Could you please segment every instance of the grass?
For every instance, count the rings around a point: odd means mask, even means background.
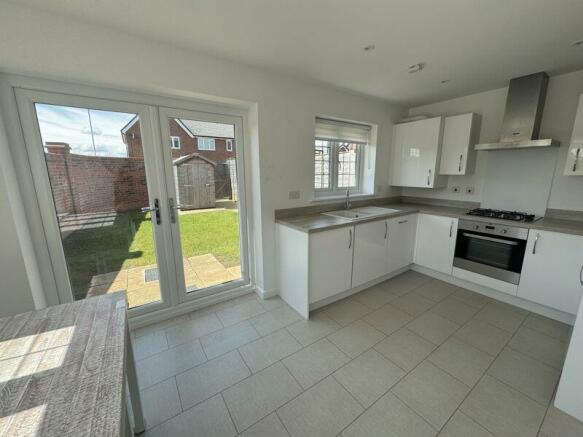
[[[118,214],[113,225],[95,229],[90,229],[73,232],[63,242],[64,250],[73,289],[87,289],[93,275],[156,263],[151,219],[149,214],[132,212]],[[234,210],[223,210],[179,215],[183,258],[211,253],[226,267],[238,265],[240,260],[238,212]]]

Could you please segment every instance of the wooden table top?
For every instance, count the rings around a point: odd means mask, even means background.
[[[118,436],[123,428],[124,371],[127,322],[125,292],[119,292],[0,319],[0,436]]]

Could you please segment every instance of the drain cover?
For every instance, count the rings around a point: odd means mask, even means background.
[[[144,274],[145,272],[145,282],[149,282],[156,281],[159,279],[158,268],[147,268],[149,269],[145,269]]]

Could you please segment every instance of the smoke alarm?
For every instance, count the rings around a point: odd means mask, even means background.
[[[412,65],[408,68],[408,72],[411,73],[416,73],[420,71],[424,68],[424,64],[422,63],[419,63]]]

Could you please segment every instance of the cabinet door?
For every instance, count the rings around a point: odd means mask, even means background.
[[[453,267],[453,261],[457,231],[457,226],[458,220],[453,218],[423,214],[419,214],[418,219],[415,254],[414,258],[416,264],[447,274],[451,274]]]
[[[408,123],[399,124],[394,127],[393,146],[392,185],[412,187],[431,188],[444,185],[445,180],[437,175],[442,135],[442,116]]]
[[[354,226],[313,233],[309,238],[309,299],[310,303],[316,302],[351,288],[352,268],[354,240]]]
[[[417,220],[417,214],[394,218],[388,220],[388,228],[387,261],[388,267],[387,272],[392,272],[409,265],[413,262],[413,258]]]
[[[379,220],[361,224],[355,225],[354,257],[352,283],[353,288],[384,275],[387,273],[387,254],[386,247],[388,232],[388,220]]]
[[[518,296],[574,315],[577,311],[580,299],[583,293],[583,237],[572,235],[544,231],[530,230],[518,291]]]
[[[440,174],[447,175],[463,175],[473,171],[473,162],[475,158],[473,147],[476,140],[475,114],[469,113],[445,118],[440,167]]]
[[[571,140],[565,166],[564,174],[570,176],[583,176],[583,93],[580,97],[577,111],[572,133]]]

